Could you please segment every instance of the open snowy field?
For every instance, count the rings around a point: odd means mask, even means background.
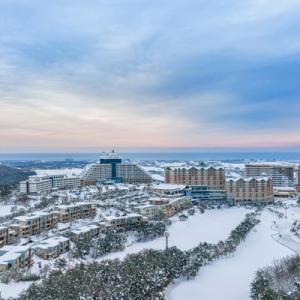
[[[201,269],[195,280],[183,281],[169,287],[166,292],[168,300],[178,300],[187,299],[191,300],[206,299],[230,300],[235,299],[243,300],[250,299],[250,285],[257,270],[272,263],[273,260],[282,258],[283,256],[294,254],[291,250],[276,242],[272,237],[275,232],[272,228],[273,222],[278,221],[278,217],[273,213],[264,210],[261,216],[261,223],[247,236],[246,241],[239,246],[234,256],[229,258],[220,260],[212,264]]]
[[[206,210],[204,214],[198,212],[194,215],[189,217],[186,221],[179,221],[177,216],[172,218],[172,224],[168,229],[170,234],[169,239],[169,246],[176,246],[182,250],[187,250],[195,246],[204,241],[214,243],[227,238],[231,230],[238,225],[249,211],[244,208],[233,207],[224,209]],[[148,248],[159,249],[163,249],[165,246],[165,237],[160,237],[160,238],[147,242],[139,242],[127,247],[124,251],[111,253],[104,257],[106,259],[111,259],[118,258],[123,259],[127,254],[136,253]]]

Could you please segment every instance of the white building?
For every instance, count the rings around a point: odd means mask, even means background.
[[[123,163],[121,158],[113,151],[112,153],[101,155],[99,162],[88,165],[84,170],[81,175],[82,181],[86,184],[94,184],[97,182],[108,180],[114,180],[115,182],[134,183],[132,184],[145,183],[152,183],[152,177],[146,171],[136,164],[130,163]]]
[[[68,188],[70,189],[79,187],[81,183],[80,177],[63,175],[36,175],[32,176],[29,176],[27,180],[20,182],[20,192],[26,194],[45,194],[49,193],[53,189],[59,189]]]

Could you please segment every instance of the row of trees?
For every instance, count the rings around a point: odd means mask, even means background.
[[[293,256],[291,257],[287,257],[279,261],[275,261],[272,265],[264,268],[257,271],[256,276],[254,280],[251,285],[251,295],[252,299],[259,300],[261,299],[272,300],[280,299],[285,300],[296,300],[300,299],[300,256]]]
[[[243,222],[232,231],[228,239],[217,244],[201,243],[196,247],[188,251],[182,251],[175,247],[170,248],[163,250],[155,250],[149,249],[136,254],[128,255],[123,261],[117,260],[106,260],[99,262],[95,262],[88,264],[80,264],[68,271],[54,271],[40,283],[31,285],[29,289],[20,296],[21,300],[50,299],[104,299],[108,300],[123,299],[139,300],[164,299],[164,289],[177,278],[185,278],[190,279],[196,275],[200,267],[205,265],[222,256],[232,253],[247,234],[258,222],[254,214],[248,214],[245,218]]]

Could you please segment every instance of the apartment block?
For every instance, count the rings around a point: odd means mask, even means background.
[[[17,271],[23,268],[29,268],[32,264],[32,259],[31,246],[10,246],[6,245],[0,249],[0,271],[14,270]]]
[[[29,176],[27,180],[20,182],[20,192],[24,194],[46,194],[50,193],[52,189],[61,189],[68,188],[70,189],[79,187],[81,183],[80,177],[63,175],[36,175],[32,176]]]
[[[60,256],[62,254],[69,251],[70,244],[69,239],[64,237],[58,236],[54,237],[52,237],[45,240],[44,240],[33,247],[34,252],[39,256],[44,259],[47,260],[52,258],[56,258]]]
[[[192,205],[192,201],[191,197],[187,196],[180,196],[182,197],[168,198],[154,198],[150,199],[149,204],[138,206],[134,208],[136,212],[150,219],[157,217],[170,217],[174,215],[176,213]]]
[[[100,227],[94,224],[90,224],[88,225],[82,226],[77,228],[71,229],[69,233],[70,235],[71,240],[75,242],[83,241],[87,241],[92,239],[98,237],[100,233]]]
[[[166,183],[173,184],[180,184],[188,186],[195,185],[201,185],[208,186],[209,189],[225,190],[225,172],[224,168],[206,167],[193,167],[189,168],[167,168],[165,172],[165,179]]]
[[[273,201],[273,180],[269,177],[255,177],[251,178],[243,178],[231,179],[227,181],[227,195],[231,198],[236,202],[250,202],[265,203],[269,203]]]
[[[15,230],[20,237],[26,237],[37,234],[41,233],[42,231],[46,231],[51,229],[55,227],[58,221],[58,219],[55,213],[51,212],[47,212],[39,211],[40,212],[36,212],[29,214],[25,215],[14,218],[15,223],[10,226],[11,228]]]
[[[59,222],[64,222],[62,223],[68,222],[74,220],[85,218],[92,217],[96,214],[96,209],[94,205],[95,204],[84,202],[80,202],[76,203],[67,205],[61,205],[56,207],[56,214],[57,212]]]
[[[18,233],[14,230],[13,230],[7,226],[0,226],[0,247],[4,246],[5,245],[9,244],[13,242],[17,239],[18,235]]]
[[[129,214],[125,216],[120,216],[118,217],[114,216],[110,216],[106,218],[106,222],[108,225],[109,226],[114,226],[119,227],[131,225],[141,225],[143,221],[143,219],[141,215],[137,214]]]

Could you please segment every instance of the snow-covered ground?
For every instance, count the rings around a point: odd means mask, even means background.
[[[166,292],[168,300],[179,300],[186,299],[193,300],[204,299],[211,300],[215,299],[222,300],[229,300],[236,299],[243,300],[250,299],[250,285],[254,277],[257,270],[267,265],[271,264],[273,260],[282,258],[283,256],[294,254],[291,250],[277,242],[272,236],[275,232],[273,228],[273,222],[278,220],[276,214],[264,210],[261,216],[261,223],[247,236],[246,241],[239,246],[233,257],[223,259],[201,269],[200,270],[195,280],[186,281],[182,281],[169,287]]]
[[[73,175],[80,175],[83,170],[84,169],[78,168],[67,168],[63,169],[36,169],[35,171],[37,175],[58,175],[65,174],[70,176]]]
[[[11,214],[11,209],[12,205],[8,205],[0,204],[0,217],[2,217],[7,216]]]
[[[209,210],[206,210],[204,214],[198,212],[194,215],[189,217],[186,221],[179,221],[177,216],[172,218],[172,224],[168,229],[170,234],[169,239],[169,246],[176,246],[182,250],[187,250],[198,245],[201,242],[208,242],[215,243],[226,238],[232,229],[238,225],[243,219],[245,214],[250,211],[243,208],[233,207],[233,208]],[[155,249],[163,249],[165,246],[165,237],[161,237],[154,240],[146,242],[139,242],[127,247],[124,251],[111,253],[100,259],[111,259],[118,258],[123,259],[127,254],[136,253],[144,249],[150,248]]]
[[[12,297],[13,298],[17,297],[22,291],[28,289],[32,282],[17,282],[9,283],[8,285],[0,282],[0,287],[1,297],[5,299]]]

